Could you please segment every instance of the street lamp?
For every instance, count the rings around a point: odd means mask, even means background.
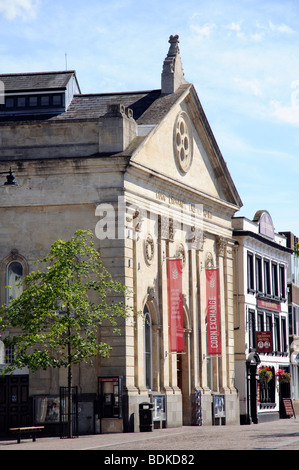
[[[15,177],[12,172],[12,171],[11,167],[10,170],[7,172],[1,172],[0,175],[6,175],[6,181],[2,186],[2,187],[13,186],[18,186],[18,184],[16,180],[15,182]]]

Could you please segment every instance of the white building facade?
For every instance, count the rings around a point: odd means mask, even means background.
[[[240,418],[241,424],[246,424],[279,419],[283,411],[282,406],[283,393],[277,375],[278,369],[289,373],[289,334],[287,291],[287,271],[291,258],[291,250],[287,247],[286,238],[282,235],[275,233],[273,222],[270,214],[266,211],[258,211],[252,221],[242,216],[233,218],[235,246],[234,282],[235,316],[235,347],[236,387],[239,393],[240,403]],[[263,372],[267,372],[267,380],[262,377]]]

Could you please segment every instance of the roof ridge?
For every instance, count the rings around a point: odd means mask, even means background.
[[[98,96],[108,96],[115,95],[115,96],[119,95],[123,95],[142,94],[156,92],[161,92],[161,89],[154,89],[152,90],[146,90],[140,91],[142,90],[136,91],[116,92],[95,93],[88,93],[74,94],[74,97],[79,97]]]
[[[74,70],[67,70],[65,71],[54,71],[36,72],[32,72],[16,73],[12,73],[0,74],[0,77],[17,76],[39,75],[60,74],[64,74],[75,73],[77,72]]]

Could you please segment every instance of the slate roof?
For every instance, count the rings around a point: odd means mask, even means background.
[[[4,83],[5,91],[10,93],[15,92],[37,91],[54,90],[65,90],[68,82],[74,74],[75,76],[75,71],[60,71],[56,72],[25,73],[7,74],[0,74],[0,80]]]
[[[74,96],[67,110],[59,115],[52,118],[52,120],[62,120],[91,119],[97,119],[107,113],[109,104],[123,104],[127,109],[127,107],[133,110],[133,116],[137,121],[143,113],[161,94],[161,90],[153,90],[151,91],[146,91],[136,92],[101,94],[75,95]]]
[[[74,95],[71,103],[66,111],[52,118],[51,121],[64,120],[97,119],[107,113],[109,104],[121,104],[128,108],[132,109],[133,113],[133,118],[140,124],[155,124],[166,114],[182,92],[187,88],[183,85],[177,92],[171,95],[161,95],[161,89],[157,90],[134,92],[102,94]]]

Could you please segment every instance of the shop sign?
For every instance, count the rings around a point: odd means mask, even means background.
[[[221,355],[221,335],[220,331],[219,308],[219,273],[218,269],[206,269],[206,291],[207,313],[207,331],[208,353],[210,355]]]
[[[276,303],[269,300],[257,300],[257,306],[260,308],[272,310],[274,310],[278,312],[280,312],[281,308],[279,303]]]
[[[256,332],[256,343],[257,347],[256,351],[259,353],[268,353],[272,351],[272,336],[270,331],[265,331],[267,332]]]
[[[184,352],[185,348],[184,343],[183,312],[182,282],[182,281],[182,259],[168,259],[168,289],[169,311],[170,340],[170,348],[171,352]]]

